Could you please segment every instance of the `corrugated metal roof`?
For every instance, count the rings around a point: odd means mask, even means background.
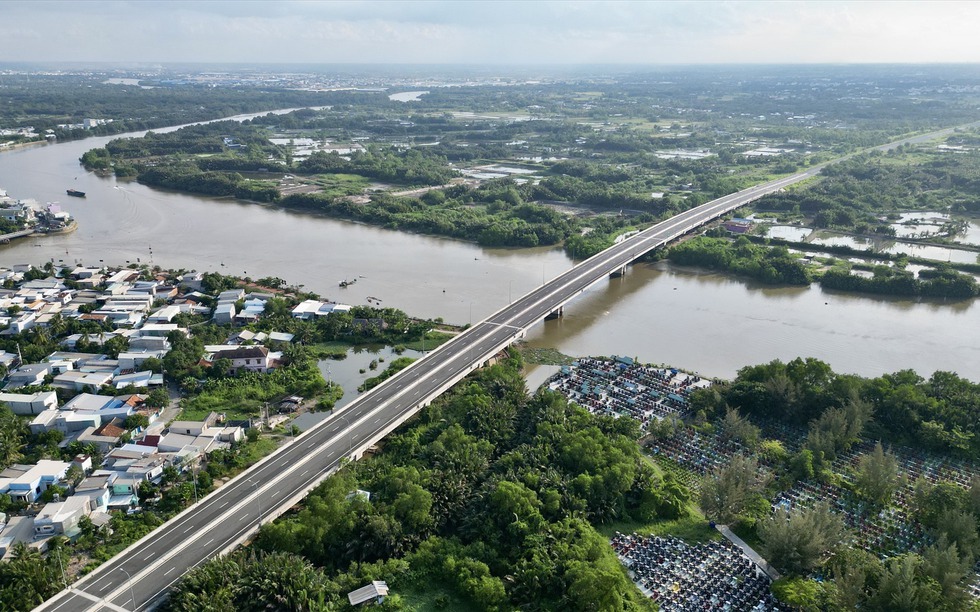
[[[377,599],[379,597],[387,596],[388,592],[388,587],[385,581],[373,581],[372,583],[349,593],[348,598],[351,606],[358,605],[365,602]]]

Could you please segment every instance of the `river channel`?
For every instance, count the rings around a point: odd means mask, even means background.
[[[87,172],[77,162],[82,153],[120,136],[31,147],[0,153],[0,186],[13,197],[60,203],[78,220],[78,229],[71,234],[26,239],[0,246],[0,265],[41,262],[125,265],[127,261],[253,277],[276,276],[330,299],[354,304],[365,303],[369,295],[413,315],[463,323],[479,320],[574,264],[559,248],[488,249],[459,241],[402,233],[247,203],[168,192]],[[730,377],[743,365],[804,355],[827,360],[837,371],[871,375],[911,368],[927,374],[943,368],[980,382],[980,309],[975,302],[942,303],[884,299],[824,292],[821,288],[769,288],[715,274],[658,264],[636,264],[624,278],[599,282],[565,309],[565,318],[539,325],[528,332],[531,345],[556,348],[570,355],[623,354],[649,362],[674,364],[709,376]],[[87,192],[84,200],[65,196],[67,187]],[[355,278],[357,282],[342,290],[337,283]]]

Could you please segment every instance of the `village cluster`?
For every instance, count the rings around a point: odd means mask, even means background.
[[[13,464],[0,472],[0,495],[8,495],[12,504],[27,511],[8,517],[0,511],[0,558],[9,554],[17,541],[44,550],[50,536],[78,534],[81,517],[88,517],[96,527],[108,524],[111,511],[138,512],[140,484],[159,483],[166,467],[193,471],[205,455],[243,440],[248,423],[225,422],[224,415],[212,412],[202,421],[173,420],[178,414],[178,390],[166,386],[162,362],[177,334],[188,335],[190,330],[174,322],[181,313],[207,316],[216,323],[247,323],[259,317],[273,294],[232,289],[213,296],[202,292],[203,274],[193,273],[176,278],[143,270],[80,267],[63,269],[48,263],[44,271],[27,264],[0,270],[0,336],[35,331],[58,341],[61,348],[36,363],[26,363],[19,352],[0,351],[0,370],[6,373],[0,401],[21,418],[30,418],[30,433],[60,432],[59,447],[85,449],[68,461],[42,459],[32,465]],[[256,332],[239,328],[232,332],[225,343],[205,346],[205,363],[226,359],[231,371],[272,372],[278,365],[282,353],[269,348],[286,346],[294,337],[284,332]],[[291,313],[298,318],[309,318],[345,306],[311,301],[302,303]],[[99,333],[67,334],[65,322],[74,319],[98,323]],[[98,350],[115,341],[122,348],[113,358]],[[93,456],[101,457],[101,464],[93,464]]]

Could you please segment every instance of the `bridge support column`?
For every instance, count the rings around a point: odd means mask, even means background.
[[[626,267],[625,263],[623,266],[614,271],[610,273],[609,278],[618,278],[626,275]]]
[[[563,305],[557,309],[557,310],[553,311],[545,317],[545,320],[551,320],[563,317]]]

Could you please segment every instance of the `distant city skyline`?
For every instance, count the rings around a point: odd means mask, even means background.
[[[866,2],[848,1],[756,2],[436,1],[425,2],[279,1],[26,1],[0,0],[0,15],[5,25],[0,62],[260,63],[607,64],[796,63],[935,63],[980,62],[980,46],[975,43],[975,24],[980,23],[980,2]]]

